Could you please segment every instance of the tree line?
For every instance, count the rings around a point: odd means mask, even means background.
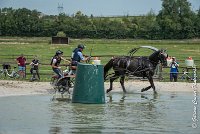
[[[85,15],[80,11],[72,15],[69,15],[62,13],[58,15],[44,15],[36,10],[31,10],[24,8],[17,9],[9,8],[0,8],[0,36],[35,36],[39,37],[56,36],[57,33],[61,31],[65,33],[68,37],[77,38],[101,38],[122,39],[126,38],[141,39],[183,39],[200,38],[200,9],[196,11],[191,11],[191,4],[186,0],[162,0],[162,8],[157,15],[151,10],[148,14],[141,16],[133,16],[111,17],[94,17],[93,15],[89,16]]]

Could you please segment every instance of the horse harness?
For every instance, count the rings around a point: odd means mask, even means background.
[[[119,76],[123,77],[121,76],[127,76],[137,74],[142,72],[143,78],[145,77],[145,73],[144,75],[145,71],[151,70],[150,69],[150,68],[146,66],[145,62],[150,60],[146,57],[139,57],[135,58],[139,61],[136,62],[138,62],[138,66],[134,71],[130,71],[128,68],[130,65],[132,58],[133,57],[124,57],[125,61],[122,63],[126,64],[126,67],[125,68],[121,67],[122,68],[118,67],[116,67],[115,66],[114,71],[123,71],[127,72],[122,75]],[[117,61],[117,66],[121,65],[120,64],[120,60]],[[105,76],[108,77],[110,75],[116,74],[114,73],[112,73]],[[112,76],[110,77],[113,78]]]

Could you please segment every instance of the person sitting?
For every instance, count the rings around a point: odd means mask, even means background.
[[[6,63],[5,63],[1,66],[3,66],[3,69],[8,71],[9,73],[11,69],[11,68],[10,64]]]
[[[9,74],[11,70],[11,68],[10,64],[6,63],[5,63],[1,66],[3,66],[3,71],[6,78],[6,76],[8,72]],[[6,72],[7,72],[7,73],[6,73]]]

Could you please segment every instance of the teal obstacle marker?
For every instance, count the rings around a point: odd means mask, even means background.
[[[85,64],[79,63],[76,71],[76,75],[75,84],[73,92],[72,101],[74,103],[78,103],[97,104],[104,104],[105,102],[104,82],[103,73],[104,75],[103,66],[104,65],[99,65]]]

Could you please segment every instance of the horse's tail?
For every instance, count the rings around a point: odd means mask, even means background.
[[[108,72],[113,66],[113,59],[114,61],[113,57],[104,67],[104,80]]]

